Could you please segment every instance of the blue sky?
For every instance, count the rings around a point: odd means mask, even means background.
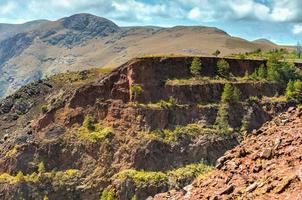
[[[280,44],[295,44],[299,41],[302,41],[302,0],[110,0],[9,0],[0,0],[0,23],[21,23],[32,20],[41,19],[55,20],[67,16],[78,13],[89,13],[108,18],[121,26],[144,25],[150,25],[170,27],[177,25],[195,25],[214,26],[222,29],[234,36],[238,36],[250,40],[261,38],[266,38]]]

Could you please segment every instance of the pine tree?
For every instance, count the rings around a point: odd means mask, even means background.
[[[293,98],[294,90],[294,82],[291,80],[290,80],[287,85],[285,94],[288,99],[292,99]]]
[[[301,102],[302,102],[302,81],[298,80],[297,79],[294,83],[294,97],[296,101]]]
[[[191,68],[190,66],[190,71],[193,76],[199,76],[200,74],[202,64],[201,63],[200,59],[196,57],[194,57],[192,61]]]
[[[267,78],[267,71],[263,64],[261,64],[257,71],[257,77],[261,80],[263,80]]]
[[[224,77],[229,77],[230,75],[230,67],[228,62],[223,59],[220,59],[217,63],[217,69],[219,76]]]
[[[227,84],[225,84],[221,98],[222,102],[227,103],[225,102],[230,102],[232,100],[233,88],[228,82]]]
[[[238,102],[240,99],[241,92],[240,91],[238,88],[234,87],[233,90],[232,101],[234,102]]]
[[[231,126],[229,125],[228,118],[228,114],[229,106],[225,104],[224,104],[219,107],[219,108],[215,122],[215,127],[219,130],[220,130],[226,135],[228,135],[231,131]]]
[[[221,99],[223,103],[227,103],[238,102],[240,99],[240,90],[237,88],[232,86],[231,84],[227,83],[226,83],[224,87],[223,92],[221,98]]]

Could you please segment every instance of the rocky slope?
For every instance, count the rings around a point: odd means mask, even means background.
[[[161,194],[153,199],[234,199],[238,198],[243,199],[300,199],[302,187],[301,166],[301,156],[302,150],[301,143],[302,139],[301,135],[302,125],[302,112],[301,108],[291,108],[286,112],[281,114],[275,118],[270,122],[264,124],[260,129],[249,136],[237,147],[229,151],[217,161],[216,170],[203,180],[198,181],[189,187],[186,187],[187,191],[178,192],[174,191],[168,194]]]
[[[0,199],[42,199],[45,195],[52,199],[97,199],[101,198],[106,199],[113,195],[118,199],[145,199],[156,194],[190,184],[192,180],[209,172],[216,161],[220,157],[228,150],[236,146],[243,138],[242,126],[247,132],[258,128],[277,114],[287,109],[290,105],[286,101],[270,100],[277,93],[282,94],[285,87],[277,83],[262,81],[216,80],[217,72],[216,64],[219,58],[205,57],[201,58],[204,67],[200,73],[209,79],[199,81],[193,79],[189,69],[192,61],[192,57],[149,57],[133,59],[106,75],[95,72],[82,72],[74,76],[63,75],[25,87],[13,95],[0,102],[0,139]],[[242,78],[246,71],[252,72],[266,61],[226,59],[235,78]],[[221,87],[228,82],[242,91],[241,101],[227,106],[220,103]],[[227,112],[228,129],[220,129],[215,126],[216,118],[223,112]],[[250,100],[255,94],[260,98],[266,95],[266,101]],[[97,79],[92,82],[93,77]]]
[[[276,45],[270,44],[249,42],[239,38],[235,38],[218,29],[209,27],[182,27],[182,26],[170,28],[148,27],[119,27],[109,20],[99,17],[87,14],[79,14],[54,21],[41,20],[19,25],[0,24],[0,98],[7,96],[23,85],[50,75],[70,70],[75,71],[104,66],[115,67],[134,57],[146,54],[196,54],[211,55],[216,49],[220,49],[223,55],[234,53],[252,51],[259,48],[266,50],[277,48]]]

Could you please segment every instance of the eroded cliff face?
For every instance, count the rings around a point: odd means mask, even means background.
[[[225,132],[214,128],[217,115],[221,107],[220,97],[225,83],[205,82],[190,84],[168,84],[168,80],[187,79],[191,78],[190,69],[192,57],[176,57],[166,58],[159,57],[155,58],[138,58],[130,61],[106,75],[102,76],[93,82],[69,88],[60,95],[54,95],[57,90],[53,90],[52,97],[43,98],[43,92],[39,93],[42,99],[38,105],[47,105],[47,109],[42,112],[35,111],[30,107],[23,114],[29,122],[8,130],[6,135],[2,134],[2,138],[0,154],[0,182],[3,187],[0,191],[1,198],[5,199],[14,198],[37,199],[46,195],[51,199],[98,199],[101,191],[106,188],[113,192],[121,199],[131,199],[135,194],[138,199],[144,199],[177,186],[169,181],[167,177],[161,184],[143,179],[146,183],[142,185],[135,181],[127,185],[128,178],[119,174],[128,169],[138,171],[143,170],[147,172],[162,173],[166,176],[172,171],[194,163],[203,162],[209,165],[214,165],[217,159],[230,149],[237,145],[242,138],[241,128],[245,119],[248,132],[259,127],[275,115],[288,107],[288,103],[254,102],[246,101],[249,96],[263,96],[272,97],[277,93],[282,94],[284,88],[280,84],[268,82],[238,82],[234,80],[229,82],[241,90],[242,94],[240,102],[227,105],[227,119],[230,129]],[[251,73],[265,61],[226,59],[230,66],[231,73],[237,77],[242,77],[247,71]],[[211,78],[217,76],[216,65],[218,58],[201,58],[203,67],[202,74]],[[7,106],[7,99],[1,102],[2,117],[11,115],[15,104]],[[15,176],[20,171],[27,175],[19,180]],[[38,165],[42,162],[45,168],[42,172]],[[18,122],[19,118],[10,120]],[[4,127],[4,120],[0,127]],[[172,97],[174,102],[169,102]]]
[[[301,121],[302,112],[301,108],[295,108],[291,107],[287,112],[281,114],[270,122],[265,123],[263,127],[248,137],[237,147],[229,151],[217,161],[216,170],[204,179],[196,182],[185,190],[181,192],[172,191],[168,194],[163,194],[157,195],[154,199],[220,199],[234,199],[238,198],[247,199],[299,199],[301,196],[301,137],[302,119]]]

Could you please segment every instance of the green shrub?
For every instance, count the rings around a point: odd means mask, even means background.
[[[137,198],[135,194],[131,199],[132,200],[137,200]]]
[[[192,164],[176,169],[168,171],[167,175],[168,175],[170,183],[171,184],[175,187],[176,186],[177,188],[181,188],[187,185],[188,185],[195,179],[201,175],[204,175],[212,171],[213,169],[213,167],[202,162],[200,163],[196,163]]]
[[[93,122],[93,121],[92,117],[88,115],[88,116],[85,117],[83,123],[83,127],[87,128],[89,131],[95,131],[96,128]]]
[[[104,189],[101,195],[100,200],[116,200],[115,194],[110,190],[108,189]]]
[[[298,102],[302,102],[302,81],[298,80],[294,81],[290,81],[288,82],[285,94],[288,100],[292,100]]]
[[[18,182],[26,180],[24,179],[24,175],[22,171],[19,171],[17,175],[16,176],[16,181]]]
[[[246,100],[250,103],[257,103],[261,100],[256,96],[249,96],[248,100]]]
[[[175,98],[171,96],[168,100],[169,101],[161,100],[158,102],[159,107],[166,109],[169,109],[176,106],[177,104],[177,102]]]
[[[130,89],[131,95],[131,99],[134,100],[141,94],[142,94],[143,90],[143,87],[141,85],[137,84],[132,84],[134,85],[131,85]]]
[[[84,127],[80,127],[78,130],[79,134],[81,138],[91,142],[96,142],[106,138],[109,138],[113,136],[113,130],[109,127],[105,127],[105,128],[98,124],[94,124],[95,129],[93,130],[95,131],[90,131],[90,130]]]
[[[278,61],[276,57],[272,57],[268,60],[267,65],[267,76],[268,80],[279,82],[286,84],[291,80],[294,80],[301,79],[301,74],[294,65],[293,63],[281,62]]]
[[[242,132],[249,131],[249,128],[251,119],[253,112],[253,108],[251,107],[249,108],[248,108],[246,113],[243,117],[241,123],[241,127],[240,131]]]
[[[99,124],[95,124],[90,116],[86,116],[83,123],[82,128],[81,126],[78,130],[80,137],[84,139],[92,142],[96,142],[105,138],[112,136],[113,132],[114,131],[110,128],[108,127],[103,127]]]
[[[229,64],[226,60],[222,59],[220,59],[217,63],[217,67],[218,75],[222,77],[225,77],[226,78],[230,76],[230,68]]]
[[[115,175],[114,178],[124,180],[130,180],[134,182],[137,188],[138,187],[142,187],[150,184],[155,185],[156,185],[160,183],[166,183],[168,182],[168,178],[166,174],[162,172],[155,172],[139,171],[131,169],[127,170],[125,170]]]
[[[202,65],[200,59],[196,57],[194,57],[192,63],[190,67],[190,71],[193,76],[199,76],[201,71],[201,67]]]
[[[261,64],[257,71],[257,75],[260,80],[263,80],[267,78],[267,70],[264,66],[264,64]]]
[[[45,167],[43,162],[40,162],[38,165],[38,173],[41,174],[45,172]]]
[[[232,86],[231,84],[227,83],[226,83],[224,87],[223,92],[221,98],[222,102],[225,103],[229,103],[238,102],[240,99],[240,90],[237,88]]]
[[[141,133],[141,135],[149,140],[153,140],[152,139],[161,141],[165,143],[177,142],[183,139],[192,139],[200,135],[212,134],[216,134],[218,133],[214,131],[216,130],[208,129],[204,128],[197,124],[189,124],[185,126],[178,126],[173,130],[167,129],[159,130],[155,130],[151,132],[145,133],[146,132]]]
[[[211,54],[215,56],[217,57],[221,52],[220,51],[220,50],[217,49],[216,51]]]
[[[42,105],[41,107],[42,113],[44,113],[48,112],[48,105]]]
[[[228,118],[228,114],[229,106],[226,104],[222,104],[219,109],[217,114],[214,127],[220,131],[223,135],[227,135],[231,134],[232,130],[231,126],[229,124]]]

